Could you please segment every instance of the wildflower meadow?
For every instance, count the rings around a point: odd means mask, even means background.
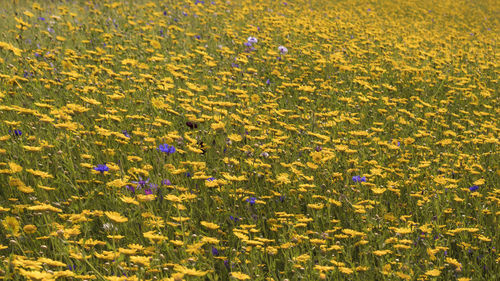
[[[189,0],[98,0],[2,0],[0,4],[0,280],[58,280],[287,280],[500,280],[500,258],[499,55],[500,2],[493,0],[410,0],[404,1],[334,0]]]

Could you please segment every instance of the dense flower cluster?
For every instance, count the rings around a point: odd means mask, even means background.
[[[498,64],[498,3],[492,0],[474,1],[449,0],[367,1],[298,0],[294,1],[143,0],[103,1],[4,1],[0,14],[0,279],[8,280],[496,280],[500,264],[498,223],[500,202]]]

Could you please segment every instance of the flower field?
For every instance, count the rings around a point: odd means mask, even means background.
[[[500,280],[500,213],[499,98],[498,91],[500,2],[491,0],[330,1],[326,0],[264,1],[237,0],[147,1],[50,1],[4,0],[0,12],[0,278],[4,280],[457,280]]]

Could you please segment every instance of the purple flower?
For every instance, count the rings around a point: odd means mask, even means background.
[[[206,180],[210,182],[216,180],[214,177],[210,177],[206,179]]]
[[[171,180],[166,179],[161,181],[162,185],[167,185],[168,186],[173,184],[169,181]]]
[[[132,183],[137,184],[137,188],[140,189],[146,186],[149,182],[149,177],[146,181],[144,180],[140,177],[139,176],[139,181],[132,181]]]
[[[212,250],[212,255],[216,256],[220,256],[218,255],[220,254],[217,248],[213,247],[212,246],[211,252]]]
[[[107,171],[109,171],[109,166],[108,168],[106,164],[100,164],[96,167],[94,167],[94,171],[95,170],[99,172],[103,173]]]
[[[128,190],[129,189],[132,193],[135,193],[135,188],[132,186],[128,185],[126,186]]]
[[[153,194],[152,190],[149,188],[144,190],[145,194],[145,195],[149,195]]]
[[[173,154],[176,150],[174,146],[170,146],[166,144],[162,144],[164,145],[160,145],[157,149],[158,150],[165,153],[169,154]]]
[[[254,44],[258,42],[258,39],[254,37],[250,36],[249,38],[248,36],[247,42],[251,44]]]
[[[249,42],[245,42],[244,45],[247,47],[251,47],[252,45],[253,44]]]
[[[364,175],[363,177],[359,176],[353,176],[352,179],[354,182],[366,182],[366,178]]]
[[[45,21],[45,18],[43,17],[38,17],[38,20]]]
[[[126,130],[123,130],[122,133],[123,133],[125,137],[130,138],[131,137]]]
[[[279,46],[278,49],[278,50],[281,54],[285,54],[289,51],[288,50],[287,48],[283,46]]]
[[[473,186],[472,186],[468,189],[472,192],[473,192],[479,189],[479,186],[475,185]]]

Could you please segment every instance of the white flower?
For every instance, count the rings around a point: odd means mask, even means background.
[[[116,226],[115,228],[114,225],[110,223],[104,223],[103,225],[103,229],[106,231],[116,230]]]
[[[283,46],[279,46],[278,49],[278,50],[281,54],[285,54],[289,51],[288,50],[287,48]]]
[[[252,44],[256,43],[258,42],[257,38],[251,36],[249,37],[248,37],[247,41]]]

